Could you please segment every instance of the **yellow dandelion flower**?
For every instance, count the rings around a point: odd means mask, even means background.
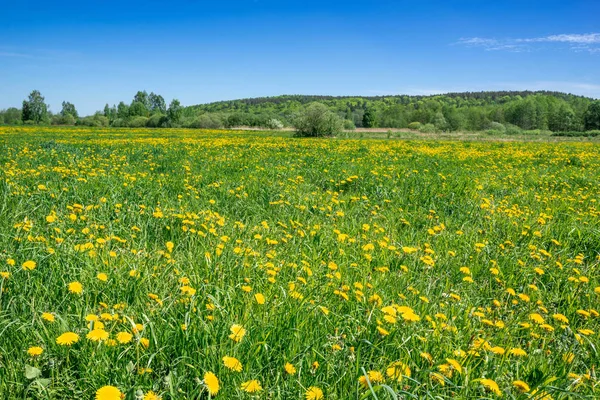
[[[228,356],[224,356],[222,360],[226,368],[236,372],[241,372],[243,368],[242,363],[236,358]]]
[[[68,291],[74,294],[81,294],[83,291],[83,287],[81,283],[76,281],[68,284]]]
[[[27,352],[31,357],[36,357],[42,354],[44,349],[38,346],[33,346],[28,349]]]
[[[372,384],[380,383],[384,380],[384,376],[378,371],[372,370],[367,372],[367,376],[362,375],[359,379],[359,383],[364,387],[368,387],[368,384],[367,379],[368,377],[368,381]]]
[[[144,394],[143,400],[161,400],[162,398],[158,395],[152,391],[148,391],[148,392]]]
[[[121,400],[122,392],[117,388],[113,386],[105,386],[97,390],[95,399],[98,400]]]
[[[206,372],[204,375],[204,384],[208,390],[210,395],[214,396],[219,392],[220,388],[219,381],[215,374],[211,372]]]
[[[116,335],[116,339],[119,343],[124,344],[130,343],[133,337],[133,336],[131,333],[127,332],[120,332]]]
[[[243,382],[241,385],[241,389],[246,392],[249,393],[253,393],[258,392],[262,390],[262,386],[258,380],[251,380],[249,381]]]
[[[305,394],[305,396],[306,400],[320,400],[324,398],[324,396],[323,391],[319,388],[314,386],[310,386],[312,387],[309,387]]]
[[[266,304],[265,303],[265,299],[264,295],[260,293],[256,293],[254,296],[256,302],[260,305]]]
[[[390,378],[395,379],[399,382],[401,382],[404,376],[409,377],[411,376],[411,370],[407,365],[400,361],[396,361],[389,366],[386,371],[386,375]]]
[[[66,332],[56,338],[56,342],[58,345],[69,346],[79,341],[79,337],[76,333],[70,332]]]
[[[235,342],[239,342],[242,340],[246,333],[246,329],[241,326],[242,325],[234,324],[230,329],[231,333],[229,336],[230,340],[231,339]]]
[[[519,391],[525,393],[530,391],[530,389],[529,385],[525,382],[520,380],[517,380],[513,382],[513,386]]]
[[[485,389],[492,392],[498,396],[502,396],[502,393],[498,385],[494,380],[490,379],[483,378],[479,380],[481,384],[485,387]]]
[[[294,365],[288,362],[288,363],[285,364],[284,369],[287,374],[292,375],[296,373],[296,369]]]
[[[37,265],[35,261],[30,260],[23,262],[22,267],[25,271],[26,270],[30,271],[35,269]]]
[[[55,316],[52,314],[47,312],[43,312],[41,317],[42,317],[43,320],[50,322],[54,322],[55,320]]]
[[[103,341],[109,338],[109,333],[103,329],[99,328],[91,330],[86,336],[87,338],[88,339],[92,341]]]
[[[108,279],[108,275],[105,273],[98,273],[97,275],[97,279],[103,282],[106,282]]]
[[[515,356],[522,357],[527,355],[527,353],[525,350],[518,348],[513,348],[508,351],[509,356],[510,355],[514,355]]]

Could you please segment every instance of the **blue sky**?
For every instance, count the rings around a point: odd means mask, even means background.
[[[176,97],[185,105],[239,98],[288,94],[371,95],[400,94],[426,94],[452,91],[509,90],[558,90],[600,98],[600,0],[501,1],[461,0],[457,1],[325,0],[147,1],[7,1],[1,1],[2,19],[0,26],[0,109],[19,105],[32,89],[40,90],[55,113],[63,100],[72,101],[83,115],[102,109],[105,103],[130,102],[137,89],[163,94],[167,102]]]

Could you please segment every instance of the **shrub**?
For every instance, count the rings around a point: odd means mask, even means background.
[[[408,128],[414,130],[420,130],[420,129],[422,125],[420,122],[416,121],[408,124]]]
[[[294,126],[296,129],[297,136],[306,137],[314,137],[334,135],[343,131],[343,123],[340,117],[328,109],[324,104],[318,103],[312,103],[302,112],[298,114],[294,120]]]
[[[354,121],[346,119],[343,122],[343,126],[344,130],[352,130],[352,131],[356,129],[356,127],[354,123]]]
[[[186,127],[200,129],[218,129],[223,127],[223,123],[220,118],[216,115],[212,114],[204,114],[190,121]]]
[[[502,124],[498,122],[491,122],[488,129],[491,130],[496,131],[500,133],[505,133],[506,131],[506,127]]]
[[[159,127],[168,127],[169,125],[169,121],[167,116],[163,114],[158,113],[151,116],[146,122],[146,127],[156,128]]]
[[[435,133],[437,130],[434,124],[429,123],[421,126],[420,125],[419,131],[423,133]]]
[[[505,133],[508,135],[519,135],[523,133],[523,130],[519,127],[515,125],[510,124],[506,124],[505,129]]]
[[[275,130],[279,130],[283,129],[284,126],[282,122],[274,118],[268,120],[265,126],[268,129]]]
[[[128,127],[137,128],[141,127],[145,127],[148,120],[148,118],[142,116],[138,116],[132,118],[128,120],[127,125]]]

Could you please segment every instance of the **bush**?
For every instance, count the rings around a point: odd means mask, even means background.
[[[146,122],[146,127],[154,128],[163,127],[168,127],[169,125],[169,121],[166,115],[158,113],[151,116]]]
[[[297,136],[306,137],[312,137],[329,136],[337,134],[343,131],[343,123],[340,117],[328,109],[324,104],[315,102],[311,104],[302,112],[298,114],[294,120],[294,126],[296,129]]]
[[[102,115],[98,114],[97,114],[93,116],[88,116],[80,119],[77,121],[77,125],[80,125],[92,127],[104,127],[109,125],[109,121],[108,118]]]
[[[282,122],[274,118],[270,119],[269,119],[265,125],[266,128],[268,129],[275,130],[279,130],[283,129],[284,126]]]
[[[523,133],[523,130],[519,127],[515,125],[510,124],[506,124],[505,127],[505,134],[510,135],[519,135]]]
[[[126,127],[127,125],[126,120],[122,118],[116,118],[111,124],[112,127]]]
[[[579,131],[570,131],[554,132],[551,136],[570,137],[596,137],[600,136],[600,130],[592,130],[583,132]]]
[[[223,127],[223,123],[220,118],[216,115],[212,114],[204,114],[190,121],[186,127],[198,129],[218,129]]]
[[[437,130],[434,124],[429,123],[421,126],[420,125],[419,131],[423,133],[435,133]]]
[[[491,122],[489,125],[488,130],[497,131],[495,132],[504,133],[506,132],[506,127],[502,124],[498,122]]]
[[[138,116],[132,118],[127,121],[127,126],[129,127],[136,128],[145,127],[148,120],[148,118],[142,116]]]
[[[354,123],[354,121],[346,119],[346,120],[343,121],[343,126],[344,130],[352,130],[352,131],[356,129],[356,127]]]
[[[408,124],[408,128],[414,130],[420,130],[420,129],[422,125],[420,122],[415,121]]]

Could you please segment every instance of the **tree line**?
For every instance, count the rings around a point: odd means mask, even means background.
[[[300,116],[305,116],[310,105],[320,103],[339,120],[339,125],[346,129],[363,128],[408,128],[426,131],[479,131],[486,130],[504,132],[524,130],[547,130],[557,132],[600,130],[600,101],[580,96],[556,92],[541,91],[535,92],[528,91],[516,92],[505,91],[452,93],[428,96],[383,96],[367,97],[294,95],[225,101],[185,107],[175,98],[167,105],[162,95],[138,90],[130,103],[121,102],[116,105],[105,104],[104,109],[88,116],[81,117],[74,104],[64,100],[60,113],[52,113],[40,92],[34,89],[20,107],[0,110],[0,124],[38,124],[137,127],[229,128],[243,126],[277,129],[286,126],[295,126]]]

